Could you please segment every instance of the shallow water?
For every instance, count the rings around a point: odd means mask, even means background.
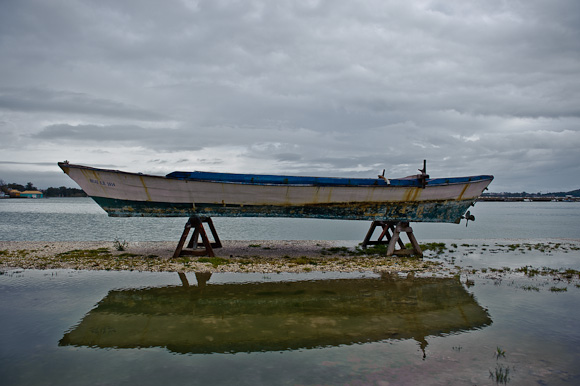
[[[174,273],[101,272],[53,270],[49,271],[9,271],[0,276],[0,307],[4,311],[1,319],[0,378],[7,385],[58,384],[62,385],[127,384],[157,385],[162,384],[390,384],[496,384],[495,373],[508,375],[510,384],[579,384],[580,375],[577,363],[580,352],[580,331],[578,327],[580,291],[574,284],[558,283],[567,292],[553,292],[537,280],[514,276],[504,278],[476,276],[469,286],[455,279],[384,277],[371,273],[247,274],[214,274],[209,278],[189,274],[184,277]],[[539,290],[526,290],[532,282]]]
[[[20,241],[97,241],[101,240],[152,241],[162,241],[179,240],[186,218],[110,218],[91,198],[51,198],[38,200],[24,199],[0,199],[0,240]],[[476,217],[476,222],[456,224],[413,223],[414,232],[419,240],[448,239],[552,238],[580,238],[580,202],[479,202],[470,210]],[[213,218],[221,240],[363,240],[370,225],[368,221],[355,221],[283,218]]]
[[[449,249],[432,259],[478,271],[456,279],[384,277],[372,273],[244,274],[214,274],[208,279],[195,274],[51,270],[13,270],[0,273],[0,385],[58,385],[259,384],[396,384],[400,385],[491,384],[580,384],[580,369],[576,366],[580,355],[580,291],[577,274],[571,282],[550,276],[527,277],[514,271],[523,266],[580,269],[580,256],[577,249],[553,249],[542,252],[539,248],[506,246],[520,241],[499,241],[490,239],[530,239],[529,244],[554,242],[553,238],[580,238],[580,203],[526,203],[478,203],[472,210],[477,220],[468,226],[449,224],[413,224],[417,239],[444,241]],[[0,240],[44,241],[125,240],[130,241],[178,240],[186,219],[154,218],[109,218],[91,199],[0,200]],[[222,240],[299,239],[363,240],[369,222],[286,219],[213,219]]]

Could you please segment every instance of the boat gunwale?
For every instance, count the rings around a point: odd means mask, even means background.
[[[382,184],[364,184],[359,185],[353,184],[303,184],[281,183],[253,182],[202,179],[190,178],[180,178],[148,174],[137,172],[130,172],[112,169],[99,168],[63,162],[58,162],[59,167],[65,167],[118,174],[167,180],[190,182],[196,182],[258,186],[301,187],[335,187],[358,188],[415,188],[420,187],[413,184],[405,185],[401,185],[388,183]],[[438,187],[454,185],[462,185],[494,180],[494,176],[490,175],[475,175],[473,176],[428,178],[426,188],[433,187]],[[369,178],[327,177],[294,176],[276,175],[280,177],[309,178],[321,178],[353,180],[372,180]],[[389,179],[389,181],[410,181],[415,182],[419,179],[414,179],[413,176],[404,177]],[[269,176],[258,174],[243,174],[241,173],[237,175],[260,176]],[[238,174],[236,173],[204,172],[202,173],[225,174]],[[184,173],[193,173],[191,172],[181,172]],[[446,182],[437,182],[441,180]]]

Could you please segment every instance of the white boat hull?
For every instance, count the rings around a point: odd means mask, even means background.
[[[274,217],[305,217],[339,219],[401,221],[458,222],[469,206],[473,204],[493,178],[461,182],[453,182],[424,187],[384,186],[325,186],[235,183],[230,182],[185,180],[87,167],[59,162],[60,167],[91,197],[111,216],[187,216],[194,215],[236,217],[251,216]]]

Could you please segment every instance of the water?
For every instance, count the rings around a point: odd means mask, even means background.
[[[412,224],[419,241],[434,240],[459,244],[436,260],[478,271],[457,279],[379,276],[373,273],[236,274],[228,273],[205,275],[166,273],[51,270],[11,270],[0,273],[0,385],[175,385],[340,384],[367,385],[527,384],[580,385],[580,307],[580,279],[575,272],[570,280],[559,276],[525,276],[514,269],[525,266],[580,270],[580,252],[572,247],[548,251],[521,248],[511,251],[501,239],[522,239],[560,242],[554,238],[579,239],[580,203],[489,203],[479,203],[472,209],[477,221],[469,224]],[[0,200],[0,240],[84,241],[121,239],[131,241],[178,240],[186,219],[110,218],[90,199],[82,199]],[[213,219],[222,240],[307,239],[363,240],[369,222],[286,219]]]
[[[111,218],[95,203],[89,198],[53,198],[36,200],[24,199],[0,199],[0,240],[13,241],[98,241],[103,240],[150,241],[164,241],[179,240],[187,218]],[[450,239],[553,238],[580,238],[580,202],[479,202],[471,210],[477,220],[466,225],[449,224],[413,223],[414,232],[419,240]],[[353,221],[283,218],[213,218],[221,240],[363,240],[370,225],[368,221]]]
[[[567,292],[552,292],[537,279],[474,277],[470,287],[454,279],[383,277],[370,273],[333,274],[325,273],[263,275],[259,274],[214,274],[209,278],[189,274],[184,278],[175,273],[101,272],[55,270],[43,271],[9,271],[0,277],[0,306],[3,311],[1,320],[0,377],[2,385],[157,385],[161,384],[184,385],[372,384],[431,385],[460,384],[496,384],[495,373],[507,375],[511,385],[537,384],[571,385],[580,383],[580,370],[577,366],[580,350],[579,308],[580,289],[572,284],[558,283]],[[531,285],[539,286],[539,290],[526,290]]]

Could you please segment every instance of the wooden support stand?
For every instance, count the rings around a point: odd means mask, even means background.
[[[424,256],[416,239],[413,234],[413,231],[408,222],[380,221],[373,221],[362,244],[362,248],[365,249],[369,245],[375,245],[388,244],[387,251],[387,256],[398,255],[415,255],[420,257]],[[407,249],[400,237],[401,232],[406,233],[412,246],[412,249]],[[376,241],[371,241],[375,229],[380,226],[382,229],[382,233]],[[397,243],[400,248],[396,249]]]
[[[190,217],[186,224],[180,240],[175,251],[173,256],[174,258],[187,255],[192,256],[202,256],[206,255],[210,257],[214,257],[213,248],[221,248],[222,246],[221,242],[218,236],[212,221],[210,217],[200,217],[195,215]],[[215,242],[210,242],[203,225],[204,222],[208,224]],[[194,228],[194,232],[186,248],[184,246],[191,228]],[[198,244],[200,235],[202,240],[202,247],[198,249]]]

